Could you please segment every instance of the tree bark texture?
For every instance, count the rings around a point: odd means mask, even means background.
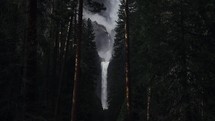
[[[79,0],[78,15],[78,24],[77,41],[76,53],[75,60],[75,69],[74,78],[73,91],[72,104],[71,121],[76,121],[77,119],[77,101],[78,95],[77,97],[78,91],[78,87],[79,87],[78,85],[80,84],[78,84],[80,80],[80,64],[81,56],[80,58],[81,52],[81,48],[82,32],[82,22],[83,6],[83,0]]]

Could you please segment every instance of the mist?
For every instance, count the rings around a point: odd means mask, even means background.
[[[101,76],[102,77],[101,84],[101,89],[99,94],[100,94],[99,98],[101,99],[102,106],[104,110],[107,110],[108,108],[108,83],[107,78],[109,62],[111,61],[113,49],[115,34],[115,30],[114,30],[116,26],[116,22],[118,18],[118,12],[120,1],[118,0],[93,0],[95,1],[104,4],[106,10],[102,10],[102,11],[98,13],[94,13],[89,10],[89,8],[85,7],[84,8],[83,13],[83,17],[86,19],[91,19],[93,26],[95,35],[95,39],[98,55],[100,56],[101,60],[101,67],[102,71]]]

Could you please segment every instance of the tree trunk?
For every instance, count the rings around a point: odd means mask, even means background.
[[[68,53],[70,37],[72,29],[73,25],[72,27],[73,15],[70,16],[70,22],[69,20],[68,27],[66,40],[62,53],[63,53],[62,56],[62,62],[61,66],[60,75],[58,87],[57,98],[56,104],[54,105],[56,105],[55,110],[55,116],[56,116],[55,120],[58,120],[58,112],[61,93],[62,85],[63,80],[64,80],[65,73],[64,69],[65,71],[66,62],[68,57]]]
[[[23,103],[24,109],[23,116],[23,120],[25,120],[25,116],[26,112],[30,112],[29,111],[33,105],[33,104],[36,100],[35,89],[35,84],[37,80],[37,44],[38,44],[36,39],[37,35],[37,0],[29,0],[28,3],[28,19],[26,40],[24,43],[24,57],[23,76],[23,83],[22,87],[23,99],[24,105]]]
[[[59,22],[57,22],[56,32],[55,35],[56,33],[54,45],[53,61],[53,75],[52,73],[53,79],[56,79],[57,70],[57,66],[59,53],[59,32],[60,30],[59,27],[60,29],[59,25],[60,27]]]
[[[74,36],[73,47],[76,47],[77,41],[77,32],[78,34],[77,29],[77,9],[75,6],[74,11],[74,25],[73,30]],[[76,2],[77,4],[77,0],[75,0]]]
[[[205,99],[204,96],[204,89],[202,89],[201,94],[202,94],[201,101],[201,120],[204,121],[205,121],[205,117],[204,106],[205,108],[204,99]]]
[[[20,120],[24,120],[25,108],[26,108],[25,99],[26,93],[25,95],[26,91],[26,80],[27,64],[27,29],[25,29],[24,32],[24,37],[22,45],[23,47],[23,55],[22,70],[22,83],[20,92],[21,94],[21,98],[22,96],[20,104],[21,106],[21,110],[18,111],[17,116],[18,114],[17,119],[18,121]],[[27,11],[27,6],[26,8],[27,4],[25,4],[26,9],[23,10]],[[28,28],[26,26],[28,25],[26,24],[25,24],[25,28]],[[25,21],[25,23],[28,23],[26,21]],[[27,16],[26,17],[27,19]]]
[[[151,87],[148,87],[147,94],[147,121],[150,121],[150,112],[151,98]]]
[[[124,25],[125,33],[125,52],[126,60],[125,65],[126,63],[125,67],[125,71],[126,81],[125,79],[126,86],[125,84],[126,88],[124,89],[126,89],[125,96],[126,94],[126,98],[127,114],[127,120],[131,120],[130,117],[131,119],[130,115],[131,111],[130,107],[131,109],[130,105],[131,107],[130,92],[130,77],[129,72],[130,74],[129,70],[130,72],[129,52],[129,15],[128,0],[124,0],[125,8],[124,12],[125,16],[125,27]]]
[[[55,112],[54,110],[55,117],[55,121],[57,121],[58,113],[57,115],[58,110],[58,106],[59,108],[58,103],[59,105],[58,101],[59,103],[60,93],[59,95],[60,91],[58,90],[61,90],[61,85],[60,74],[59,74],[61,70],[60,71],[61,67],[60,69],[61,62],[62,58],[61,60],[60,46],[59,44],[61,40],[62,32],[62,25],[60,25],[60,30],[57,35],[58,35],[58,38],[55,38],[59,41],[56,41],[56,46],[55,50],[56,54],[56,59],[55,57],[56,61],[55,59],[56,64],[53,66],[57,66],[55,67],[56,71],[55,69],[56,82],[58,83],[57,88],[57,92],[55,93],[57,93],[55,105]]]
[[[188,40],[185,39],[185,28],[184,21],[185,23],[184,12],[184,8],[183,10],[184,5],[182,4],[184,4],[184,0],[181,0],[180,3],[180,20],[181,36],[182,45],[183,43],[182,47],[183,47],[181,51],[182,51],[181,59],[182,65],[182,81],[183,89],[185,94],[184,99],[185,104],[187,105],[185,109],[185,121],[193,121],[192,116],[191,102],[192,98],[191,100],[190,90],[191,86],[190,88],[190,82],[189,82],[191,78],[190,77],[189,75],[188,77],[188,73],[190,72],[188,68],[189,64],[188,66],[189,60],[188,55],[188,51],[189,45]]]
[[[72,105],[71,120],[72,121],[76,121],[77,119],[76,112],[77,114],[77,102],[78,86],[80,84],[78,84],[80,80],[80,62],[81,56],[80,58],[81,52],[81,48],[82,32],[82,22],[83,6],[83,0],[79,0],[78,22],[78,30],[79,30],[77,34],[78,35],[77,40],[76,56],[75,57],[75,68],[73,90]]]
[[[37,34],[37,25],[36,27],[37,21],[37,0],[29,0],[29,11],[28,22],[28,26],[27,43],[27,75],[28,79],[33,80],[35,80],[36,77],[35,76],[37,61],[37,44],[38,44],[36,40]]]

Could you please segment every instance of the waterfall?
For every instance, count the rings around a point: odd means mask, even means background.
[[[101,59],[101,84],[101,97],[100,97],[102,105],[103,110],[107,110],[108,108],[108,83],[107,79],[109,62],[110,62],[112,57],[113,45],[114,41],[115,33],[116,22],[118,18],[118,14],[117,13],[119,9],[120,0],[92,0],[95,1],[99,1],[99,2],[104,4],[106,8],[106,10],[98,13],[91,13],[87,7],[84,8],[83,13],[83,17],[86,19],[90,18],[93,23],[94,30],[95,34],[95,39],[97,50],[98,53]]]
[[[104,62],[106,61],[102,62],[101,61],[102,75],[101,90],[101,100],[102,106],[104,110],[107,109],[108,109],[108,99],[107,84],[107,72],[109,64],[109,62]]]

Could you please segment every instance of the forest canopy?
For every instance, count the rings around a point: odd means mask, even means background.
[[[215,4],[215,0],[99,0],[0,0],[0,106],[0,120],[3,121],[215,121],[215,116]],[[111,58],[108,67],[106,76],[108,95],[107,101],[109,106],[107,110],[103,108],[101,100],[103,72],[101,63],[107,61],[98,54],[98,45],[102,45],[108,43],[106,40],[97,42],[98,35],[102,35],[100,38],[112,41],[111,37],[113,38]],[[85,17],[83,13],[87,11],[94,15],[103,16],[106,21],[110,22],[113,15],[105,15],[113,10],[111,6],[120,4],[117,10],[118,15],[114,14],[117,19],[116,24],[110,23],[116,26],[110,33],[106,25],[99,25],[100,23]]]

